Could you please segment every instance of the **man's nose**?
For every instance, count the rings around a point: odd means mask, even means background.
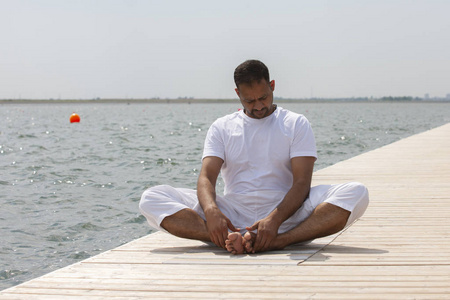
[[[253,107],[257,110],[261,110],[264,106],[262,102],[258,100],[257,100],[255,104],[255,107]]]

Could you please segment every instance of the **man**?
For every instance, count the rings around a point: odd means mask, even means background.
[[[201,169],[196,191],[165,186],[152,187],[144,192],[140,204],[140,210],[151,226],[180,237],[212,242],[234,254],[251,253],[280,249],[295,243],[305,242],[336,233],[349,225],[363,214],[368,204],[368,191],[361,183],[351,183],[310,187],[314,163],[317,157],[314,136],[308,120],[303,116],[273,105],[274,80],[270,81],[268,68],[260,61],[248,60],[237,67],[234,74],[237,94],[244,109],[216,120],[209,129],[205,142]],[[215,186],[220,171],[225,185],[224,196],[216,195]]]

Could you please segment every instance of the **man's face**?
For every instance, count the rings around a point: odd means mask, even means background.
[[[262,80],[259,82],[254,82],[251,84],[242,84],[237,88],[235,90],[245,110],[245,112],[249,117],[257,119],[261,119],[266,117],[270,115],[274,110],[273,105],[273,93],[275,85],[274,79],[269,84],[266,80]]]

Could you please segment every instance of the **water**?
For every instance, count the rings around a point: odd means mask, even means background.
[[[152,232],[138,211],[139,198],[145,188],[159,184],[170,184],[175,186],[195,188],[199,170],[204,137],[210,124],[218,117],[236,111],[239,107],[238,102],[219,104],[85,104],[0,104],[0,289],[6,288],[110,249]],[[411,135],[450,122],[450,103],[281,103],[280,106],[303,114],[311,121],[317,140],[319,159],[316,164],[316,170]],[[69,117],[75,110],[81,117],[81,124],[69,124]]]

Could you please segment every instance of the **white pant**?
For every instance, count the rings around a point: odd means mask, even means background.
[[[295,213],[280,226],[279,233],[282,233],[292,229],[309,217],[316,207],[320,204],[324,202],[332,204],[351,212],[351,214],[347,222],[346,227],[362,216],[368,205],[369,201],[368,192],[365,186],[356,182],[333,185],[320,185],[311,188],[309,196]],[[200,217],[206,220],[204,213],[198,201],[196,190],[181,188],[176,188],[166,185],[161,185],[147,189],[143,194],[139,206],[141,212],[146,218],[151,227],[166,232],[160,225],[164,218],[186,208],[192,209],[198,213]],[[245,233],[245,227],[253,225],[255,221],[247,216],[239,213],[240,212],[230,205],[229,201],[225,201],[223,197],[217,195],[216,202],[219,208],[230,220],[236,228],[242,228],[241,233]],[[267,215],[272,212],[268,210]]]

